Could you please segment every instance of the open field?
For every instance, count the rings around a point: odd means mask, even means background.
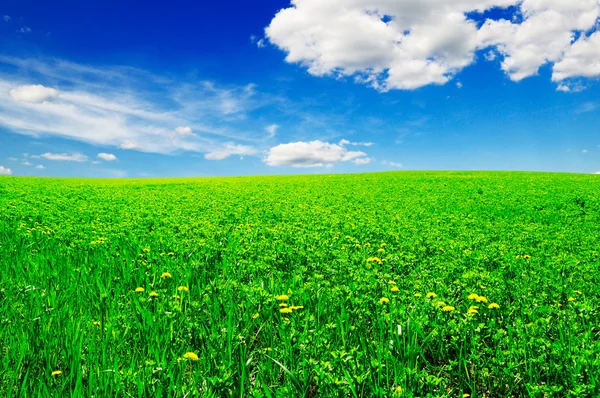
[[[0,178],[0,396],[29,396],[146,397],[154,396],[275,397],[313,396],[452,397],[577,397],[600,396],[600,175],[473,172],[406,172],[382,174],[158,180],[105,180]]]

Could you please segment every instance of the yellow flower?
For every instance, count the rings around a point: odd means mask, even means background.
[[[437,305],[441,307],[445,306],[446,305],[445,302],[441,301],[437,302]]]
[[[182,298],[178,295],[173,295],[172,297],[175,299],[179,299]]]
[[[55,376],[63,374],[62,373],[62,371],[58,370],[54,371],[51,374],[51,376]]]
[[[470,300],[476,300],[480,297],[476,294],[473,293],[469,295],[468,298]]]
[[[575,298],[571,297],[569,297],[568,300],[570,302],[572,302],[576,300]]]
[[[497,309],[501,307],[496,303],[492,303],[487,307],[490,309]]]
[[[259,315],[260,314],[256,313],[252,315],[252,318],[255,319],[259,317]]]
[[[417,297],[422,297],[422,294],[420,293],[415,293],[414,296]]]
[[[382,248],[381,248],[376,251],[379,253],[383,253],[386,251]]]
[[[161,278],[172,278],[172,275],[168,272],[164,272],[161,274]]]
[[[144,292],[144,288],[140,287],[137,287],[135,290],[135,292]]]
[[[467,314],[472,315],[477,314],[478,312],[478,307],[476,306],[472,306],[468,309]]]
[[[470,396],[470,394],[466,393],[464,395],[463,393],[463,398],[469,398]]]
[[[199,357],[193,352],[188,352],[183,355],[183,358],[195,361],[199,360]]]
[[[154,291],[153,291],[149,293],[149,296],[152,297],[157,297],[159,296],[158,293],[157,293]]]
[[[305,307],[303,306],[291,306],[290,309],[295,310],[302,309]]]
[[[584,294],[582,292],[578,290],[574,290],[574,292],[580,295]]]
[[[95,322],[94,320],[93,325],[98,326],[100,326],[100,322],[96,321]]]
[[[286,307],[289,306],[285,303],[280,303],[279,306],[282,307]]]
[[[401,386],[397,386],[394,390],[394,391],[396,394],[400,394],[404,391],[403,390]]]
[[[283,308],[279,310],[281,311],[280,312],[285,314],[292,313],[293,310],[290,308]]]
[[[442,309],[442,311],[448,312],[456,310],[455,309],[455,307],[446,305]]]
[[[189,291],[189,288],[185,286],[180,286],[176,289],[179,291],[187,291],[185,292]]]
[[[275,297],[277,300],[284,301],[289,300],[289,297],[287,295],[283,294],[284,295],[280,295]]]
[[[428,292],[430,293],[427,293],[426,297],[429,298],[436,298],[437,296],[438,295],[432,292]]]
[[[392,285],[396,285],[396,282],[390,280],[388,283],[388,284]]]
[[[389,301],[389,299],[385,297],[381,297],[383,298],[380,298],[379,303],[381,304],[390,302]]]
[[[397,287],[395,286],[394,285],[391,289],[392,292],[397,292],[401,290]]]
[[[478,296],[476,299],[477,302],[481,302],[486,303],[488,302],[487,298],[483,296]]]

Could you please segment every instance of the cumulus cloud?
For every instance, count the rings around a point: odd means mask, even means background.
[[[38,165],[34,168],[39,169],[45,169],[45,166],[43,165]]]
[[[104,153],[99,153],[98,155],[97,153],[97,158],[99,158],[105,161],[114,161],[118,160],[116,156],[114,154]]]
[[[220,148],[204,155],[205,159],[210,160],[223,160],[233,155],[238,155],[242,157],[246,155],[254,155],[258,152],[255,148],[248,146],[241,145],[232,143],[227,143]]]
[[[555,63],[553,80],[558,82],[573,76],[600,77],[600,71],[597,67],[600,56],[597,33],[588,37],[584,34],[573,44],[576,35],[595,29],[600,12],[600,3],[596,0],[563,1],[559,0],[414,0],[400,1],[378,0],[292,0],[291,6],[279,11],[265,29],[267,39],[287,54],[286,62],[302,64],[313,75],[355,76],[355,80],[383,91],[393,89],[414,89],[431,84],[445,84],[457,73],[476,60],[475,53],[480,50],[487,51],[485,58],[492,61],[497,55],[502,57],[501,68],[512,80],[517,81],[536,74],[541,66],[547,63]],[[514,8],[514,19],[483,19],[485,10],[509,7]]]
[[[189,135],[193,135],[193,133],[191,127],[187,126],[180,126],[175,129],[175,130],[178,134],[184,136]]]
[[[12,175],[12,170],[9,168],[3,167],[5,166],[0,166],[0,175]]]
[[[14,88],[9,91],[11,97],[16,101],[28,102],[33,103],[41,103],[49,100],[58,96],[58,92],[56,89],[43,86],[44,85],[24,85]]]
[[[23,161],[21,164],[25,166],[32,166],[32,163],[31,163],[27,161]]]
[[[85,162],[88,160],[87,156],[80,153],[75,153],[69,154],[65,153],[57,154],[48,152],[40,155],[43,158],[54,161],[66,161],[81,162]]]
[[[351,161],[357,164],[368,164],[370,160],[365,152],[355,151],[348,151],[344,146],[315,140],[316,141],[302,142],[302,141],[278,145],[269,149],[264,161],[268,166],[307,167],[321,167],[335,163]]]

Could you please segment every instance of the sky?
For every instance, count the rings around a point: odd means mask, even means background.
[[[153,1],[140,6],[135,1],[56,1],[10,0],[0,3],[0,175],[80,177],[172,177],[322,173],[353,173],[392,170],[513,170],[600,173],[600,0],[311,0],[243,2]]]

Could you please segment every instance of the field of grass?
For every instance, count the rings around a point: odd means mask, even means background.
[[[600,175],[476,172],[403,172],[379,174],[160,180],[108,180],[0,178],[0,396],[152,397],[156,396],[251,397],[470,397],[600,397]]]

